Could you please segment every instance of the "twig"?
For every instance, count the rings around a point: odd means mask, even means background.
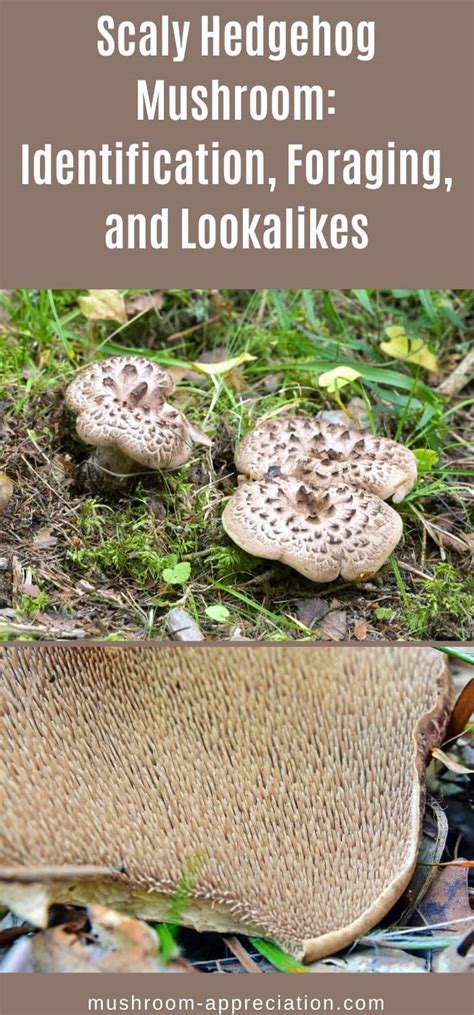
[[[218,314],[184,330],[175,333],[168,337],[167,342],[177,341],[186,338],[205,327],[209,325],[214,325],[222,319],[223,314]]]
[[[435,579],[431,576],[428,575],[409,564],[398,561],[399,567],[427,581],[434,581]]]
[[[251,957],[236,936],[226,936],[223,940],[229,949],[242,965],[246,972],[251,973],[257,973],[262,974],[262,970],[256,962]]]
[[[438,394],[451,398],[458,394],[469,382],[474,376],[474,348],[472,348],[447,378],[446,377],[436,390]]]

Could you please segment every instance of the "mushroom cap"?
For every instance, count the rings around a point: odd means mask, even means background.
[[[449,677],[444,655],[422,647],[240,646],[6,646],[0,649],[5,749],[2,761],[8,786],[0,837],[0,896],[5,899],[16,883],[27,880],[29,869],[45,868],[49,902],[100,903],[149,919],[166,919],[172,895],[194,860],[197,870],[181,921],[198,929],[264,935],[301,959],[312,960],[344,947],[377,923],[404,891],[416,863],[423,803],[424,764],[432,747],[441,740],[450,707]],[[52,876],[59,866],[72,871],[69,882]],[[109,879],[90,870],[109,868]]]
[[[286,476],[296,475],[302,480],[320,488],[329,487],[336,483],[347,483],[377,495],[385,500],[391,496],[395,502],[400,502],[415,485],[417,477],[417,463],[413,453],[393,440],[312,417],[288,417],[261,421],[242,441],[236,451],[235,459],[238,470],[249,477],[258,479],[275,470]]]
[[[402,522],[398,513],[378,497],[342,483],[321,490],[305,485],[295,478],[276,478],[250,481],[239,486],[225,507],[222,519],[225,531],[241,548],[254,555],[283,562],[313,581],[328,582],[340,577],[349,580],[356,580],[374,573],[382,566],[402,536]]]
[[[84,442],[97,447],[117,448],[125,455],[144,466],[153,469],[176,469],[189,459],[193,441],[209,445],[210,441],[200,429],[189,422],[185,416],[166,402],[166,396],[174,392],[174,383],[169,375],[159,366],[143,357],[117,356],[93,363],[79,372],[66,389],[65,400],[69,408],[78,413],[76,424],[77,432]]]

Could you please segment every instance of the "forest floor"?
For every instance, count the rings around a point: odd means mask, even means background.
[[[80,311],[78,290],[19,290],[2,294],[0,308],[0,471],[14,492],[0,517],[0,638],[132,639],[182,637],[181,623],[207,639],[446,640],[468,640],[473,634],[474,603],[472,505],[474,399],[471,385],[448,398],[437,390],[472,348],[474,298],[471,291],[386,290],[328,291],[128,291],[118,294],[127,309],[126,321],[91,321]],[[405,533],[392,558],[373,579],[356,583],[315,584],[281,564],[250,557],[229,540],[221,524],[222,509],[238,482],[233,456],[236,443],[260,418],[290,413],[340,419],[348,411],[363,417],[372,430],[406,444],[418,456],[419,478],[416,487],[399,506]],[[172,403],[206,431],[213,443],[211,449],[197,447],[190,461],[178,471],[148,474],[120,496],[89,488],[82,468],[91,451],[76,435],[74,419],[64,404],[64,387],[77,369],[91,360],[124,352],[148,356],[171,372],[177,385]],[[320,384],[321,374],[348,365],[359,375],[336,392]]]

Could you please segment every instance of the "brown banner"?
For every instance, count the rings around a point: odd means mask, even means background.
[[[404,974],[348,974],[332,976],[289,976],[273,973],[263,977],[252,975],[233,976],[192,974],[120,975],[5,975],[2,982],[3,994],[2,1015],[86,1015],[97,1012],[214,1012],[218,1015],[238,1015],[242,1013],[265,1012],[274,1013],[295,1011],[304,1012],[381,1012],[388,1015],[465,1015],[472,1010],[472,981],[469,975],[447,974],[441,976]]]
[[[6,287],[254,287],[469,287],[473,284],[472,7],[470,0],[340,0],[320,2],[270,0],[210,3],[183,0],[171,4],[132,0],[1,0],[3,81],[2,114],[2,285]],[[257,122],[245,117],[240,122],[138,120],[137,80],[145,81],[149,103],[156,80],[163,80],[168,111],[169,86],[220,83],[276,90],[276,109],[289,100],[291,117]],[[78,149],[97,151],[105,143],[117,154],[117,142],[143,150],[143,143],[171,152],[172,180],[168,185],[82,184],[74,174],[72,183],[31,183],[46,176],[49,144],[55,181],[57,151],[74,153],[59,156],[63,180]],[[183,186],[174,181],[175,153],[183,147],[194,153],[199,143],[211,150],[215,142],[221,174],[225,150],[261,149],[265,156],[265,183]],[[221,56],[207,57],[200,53],[202,15],[245,23],[262,15],[264,56]],[[100,56],[97,46],[119,45],[119,22],[132,19],[137,37],[142,20],[157,23],[159,56]],[[141,215],[146,249],[107,249],[106,216],[122,216],[127,237],[128,214]],[[341,184],[341,156],[336,157],[335,184],[329,184],[328,149],[362,152],[361,182],[354,186]],[[296,86],[319,84],[312,120],[293,121]],[[172,59],[176,40],[164,18],[191,21],[186,59]],[[415,151],[420,185],[402,185],[401,151]],[[190,209],[186,243],[202,243],[200,217],[205,215],[202,236],[215,229],[217,241],[208,249],[184,249],[183,208]],[[282,60],[266,30],[273,20],[285,22],[287,54]],[[272,249],[263,219],[270,214],[280,228],[282,249]],[[376,157],[365,163],[366,150],[382,152],[385,185],[377,187]],[[304,28],[290,28],[299,18],[308,24],[310,54],[300,56]],[[357,28],[363,21],[375,21],[375,49],[369,53],[367,30]],[[294,185],[290,185],[288,145],[302,145],[295,153]],[[98,34],[98,17],[113,19],[114,32]],[[168,238],[164,249],[152,249],[151,239],[158,244],[167,220]],[[314,37],[316,19],[330,22],[329,43],[321,26]],[[332,47],[331,56],[313,55],[313,45]],[[413,175],[413,156],[404,156],[406,171]],[[271,248],[254,249],[254,235]],[[431,153],[440,151],[438,169]],[[346,21],[338,39],[336,24]],[[325,115],[317,120],[318,100]],[[367,171],[375,186],[367,188]],[[267,181],[277,180],[273,192]]]

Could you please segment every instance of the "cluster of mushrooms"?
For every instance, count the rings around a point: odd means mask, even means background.
[[[225,646],[81,645],[2,646],[0,652],[6,793],[0,835],[0,901],[37,926],[47,926],[49,904],[91,905],[98,903],[153,921],[167,919],[170,903],[190,866],[194,873],[181,915],[182,924],[201,930],[259,935],[271,939],[300,960],[310,962],[344,948],[376,925],[401,896],[416,866],[424,801],[424,765],[432,749],[442,740],[451,704],[450,676],[444,655],[424,647],[346,647],[250,645]]]
[[[399,503],[417,482],[416,456],[395,441],[315,418],[285,417],[261,422],[242,442],[236,451],[236,465],[244,480],[225,508],[222,522],[228,534],[247,552],[266,558],[282,561],[313,581],[328,582],[339,577],[354,581],[373,574],[383,565],[402,535],[402,522],[399,514],[384,502],[388,497]]]
[[[354,581],[372,575],[383,565],[403,534],[401,516],[386,503],[388,497],[399,503],[416,483],[417,469],[415,455],[395,441],[315,418],[305,417],[286,417],[260,422],[237,448],[235,462],[243,480],[223,511],[223,526],[230,537],[244,550],[259,557],[282,561],[315,582],[329,582],[339,577]],[[174,391],[174,383],[166,371],[144,357],[118,356],[94,363],[78,373],[66,390],[66,403],[77,415],[77,432],[82,439],[96,449],[89,463],[112,486],[140,471],[180,468],[191,456],[193,442],[211,446],[210,439],[167,401]]]

